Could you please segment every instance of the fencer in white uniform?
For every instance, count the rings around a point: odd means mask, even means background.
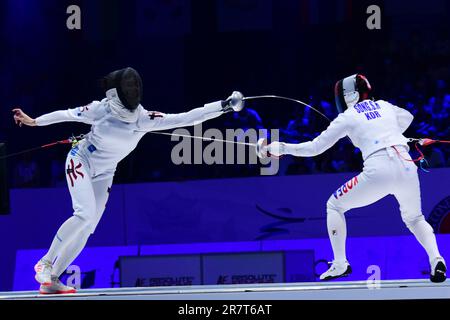
[[[334,255],[334,259],[330,268],[320,276],[320,280],[328,280],[348,275],[352,272],[346,256],[346,240],[347,234],[345,212],[351,209],[369,205],[389,195],[394,195],[399,204],[402,220],[427,252],[431,266],[430,279],[434,282],[441,282],[446,280],[446,268],[444,260],[439,252],[433,229],[424,218],[421,208],[421,198],[417,167],[411,160],[409,153],[408,140],[403,134],[413,120],[413,115],[408,111],[383,100],[376,101],[369,99],[371,88],[367,79],[361,75],[354,75],[337,82],[335,89],[337,106],[340,113],[331,123],[328,128],[313,140],[305,143],[293,144],[274,142],[263,149],[273,156],[290,155],[302,157],[311,157],[321,154],[332,146],[340,139],[347,136],[357,148],[361,150],[364,161],[364,171],[339,187],[330,197],[327,203],[327,228]]]
[[[117,164],[135,148],[140,140],[147,132],[194,125],[219,116],[228,111],[240,111],[243,106],[242,94],[235,92],[226,100],[210,103],[185,113],[171,114],[145,110],[140,103],[142,92],[142,82],[137,71],[129,67],[113,72],[106,77],[103,85],[107,96],[101,101],[95,101],[85,106],[73,109],[57,111],[32,119],[19,109],[14,109],[16,122],[20,124],[42,126],[71,121],[86,123],[91,125],[91,131],[76,145],[72,148],[67,157],[65,168],[67,181],[72,201],[74,213],[59,229],[48,252],[35,266],[36,279],[41,285],[40,293],[63,293],[76,292],[73,288],[64,285],[57,279],[80,253],[99,222],[105,209]]]

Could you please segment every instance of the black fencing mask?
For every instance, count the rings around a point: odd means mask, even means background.
[[[143,89],[141,77],[137,71],[130,67],[128,67],[123,69],[117,70],[110,73],[101,80],[101,86],[105,92],[113,88],[116,88],[119,99],[126,109],[133,111],[138,107],[141,101],[143,93]]]

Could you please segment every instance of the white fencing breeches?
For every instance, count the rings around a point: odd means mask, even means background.
[[[395,196],[400,206],[401,216],[406,225],[425,249],[430,259],[440,256],[432,228],[426,221],[421,210],[421,201],[420,188],[416,165],[412,162],[404,159],[412,159],[404,146],[397,146],[398,154],[393,147],[380,150],[367,158],[364,163],[363,172],[350,180],[340,187],[329,199],[327,203],[327,228],[336,261],[346,261],[345,244],[347,233],[344,213],[351,209],[369,205],[391,194]]]
[[[87,162],[80,155],[69,153],[66,162],[66,177],[72,201],[74,213],[59,229],[48,252],[43,259],[54,262],[53,269],[53,275],[60,276],[79,254],[84,247],[89,237],[95,230],[105,209],[113,179],[113,175],[108,175],[100,179],[92,179]]]

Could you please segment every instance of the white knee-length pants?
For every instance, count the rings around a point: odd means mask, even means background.
[[[414,225],[419,221],[424,219],[421,208],[421,198],[419,181],[417,171],[417,167],[413,162],[404,160],[407,159],[412,160],[405,146],[397,146],[398,154],[393,147],[380,150],[368,157],[365,161],[362,173],[353,178],[340,187],[329,199],[326,208],[334,210],[342,214],[351,209],[369,205],[379,200],[388,195],[394,195],[400,206],[401,216],[408,228]]]

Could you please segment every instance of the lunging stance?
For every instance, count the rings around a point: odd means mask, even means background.
[[[330,268],[320,276],[320,280],[329,280],[351,274],[351,268],[346,256],[346,240],[347,234],[345,212],[351,209],[369,205],[389,195],[394,195],[400,206],[401,217],[406,225],[427,252],[431,266],[430,279],[434,282],[443,282],[446,278],[446,264],[439,251],[433,230],[422,215],[420,189],[417,168],[409,154],[408,140],[403,134],[413,120],[413,115],[408,111],[383,100],[371,100],[371,87],[369,81],[362,75],[356,74],[337,82],[335,86],[336,103],[339,113],[338,117],[332,121],[328,128],[312,141],[296,144],[274,142],[264,147],[263,152],[276,156],[288,154],[296,156],[311,157],[321,154],[335,144],[340,139],[348,135],[354,145],[361,150],[364,161],[364,167],[361,173],[344,184],[327,201],[327,228],[334,255],[334,259]]]
[[[14,119],[18,125],[41,126],[70,121],[81,122],[91,125],[91,130],[84,139],[72,148],[67,157],[65,169],[68,186],[72,200],[74,214],[59,228],[47,254],[35,265],[36,279],[41,285],[40,293],[72,293],[76,290],[59,282],[59,277],[80,253],[99,222],[105,209],[117,164],[135,148],[140,140],[147,132],[194,125],[219,116],[230,111],[240,111],[244,106],[242,93],[235,92],[226,100],[210,103],[185,113],[171,114],[145,110],[141,104],[143,87],[140,75],[132,67],[111,72],[101,80],[106,96],[102,101],[94,101],[86,106],[53,112],[34,119],[25,114],[21,109],[14,109]]]

